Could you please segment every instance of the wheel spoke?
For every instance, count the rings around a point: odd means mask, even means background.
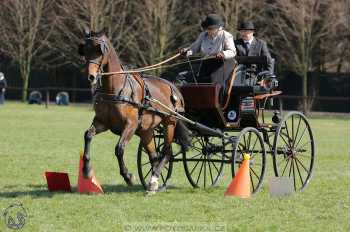
[[[248,136],[247,147],[248,151],[249,151],[251,139],[251,133],[250,130]]]
[[[292,158],[291,163],[292,161],[291,165],[294,167],[292,167],[293,171],[292,169],[293,177],[294,188],[296,191],[297,188],[296,187],[295,172],[294,164],[294,160]]]
[[[144,178],[145,180],[150,173],[151,173],[152,169],[153,168],[149,169],[149,170],[145,176]]]
[[[288,138],[288,143],[291,148],[290,140],[290,136],[287,124],[287,121],[285,121],[284,124],[285,124],[285,128],[287,132]]]
[[[309,171],[302,163],[296,156],[295,158],[298,163],[299,161],[299,163],[308,174],[309,174]]]
[[[296,147],[295,151],[296,150],[298,150],[305,147],[307,145],[313,141],[311,140],[309,140],[306,142],[301,146],[300,147]]]
[[[283,136],[284,135],[282,130],[281,129],[280,138],[282,138],[282,139],[287,146],[289,149],[290,147],[289,141],[288,143]],[[289,140],[288,137],[287,139]],[[285,136],[287,136],[286,134]]]
[[[204,179],[203,177],[204,182],[203,185],[205,189],[206,187],[206,165],[207,167],[206,162],[206,156],[204,159]]]
[[[260,178],[256,173],[254,170],[255,169],[250,168],[250,171],[257,177],[258,181]]]
[[[147,162],[140,165],[144,166],[151,163],[150,162],[150,161]]]
[[[258,141],[258,136],[255,141],[254,145],[250,153],[251,155],[252,153],[251,158],[254,158],[255,154],[254,156],[254,149],[256,145],[256,144]],[[255,153],[259,153],[262,151],[258,151]]]
[[[166,183],[166,182],[162,173],[160,174],[161,176],[161,178],[164,184]]]
[[[278,168],[284,161],[285,161],[291,157],[290,155],[288,156],[287,156],[280,161],[277,165]]]
[[[247,146],[245,135],[245,134],[243,134],[244,147],[246,150]]]
[[[305,158],[310,159],[310,156],[304,154],[300,154],[299,151],[297,155],[299,157],[300,156]]]
[[[293,140],[292,145],[294,142],[294,115],[292,115],[292,142]]]
[[[283,170],[282,175],[283,176],[286,169],[288,165],[290,159],[288,158],[285,166]]]
[[[203,154],[201,153],[199,153],[196,155],[188,158],[191,159],[192,159],[201,155]]]
[[[249,173],[250,175],[250,179],[252,188],[252,192],[254,192],[255,191],[253,178],[251,172]]]
[[[190,146],[190,148],[198,152],[201,152],[201,149],[197,147],[193,146]]]
[[[217,171],[217,173],[220,173],[219,169],[216,167],[215,162],[212,162],[213,165]]]
[[[255,141],[252,149],[251,148],[251,153],[253,153],[253,152],[258,140],[258,136]]]
[[[301,119],[300,115],[299,117],[298,126],[297,127],[297,131],[294,138],[293,142],[292,146],[293,144],[293,148],[294,147],[296,139],[297,139],[300,127]]]
[[[290,177],[292,169],[293,160],[291,157],[290,161],[291,159],[290,163],[291,161],[290,166],[289,172],[288,176]]]
[[[295,145],[294,147],[298,147],[299,143],[304,135],[307,128],[307,127],[306,125],[298,141]]]
[[[202,171],[204,163],[203,161],[200,169],[199,174],[197,178],[196,185],[198,185],[198,182],[200,178]]]
[[[199,164],[200,160],[198,160],[194,167],[192,169],[190,173],[191,176],[193,172],[197,166]]]
[[[210,161],[208,163],[209,167],[209,171],[211,179],[212,185],[214,184],[212,172],[211,170]]]
[[[301,175],[299,167],[297,160],[295,163],[296,165],[300,180],[302,185],[304,184],[304,182]]]

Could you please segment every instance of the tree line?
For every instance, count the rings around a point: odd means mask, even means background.
[[[77,52],[77,45],[82,42],[84,26],[96,31],[104,30],[111,39],[120,57],[125,63],[129,63],[139,67],[148,64],[152,64],[160,61],[172,54],[176,53],[179,48],[186,46],[193,42],[201,30],[200,23],[208,13],[217,13],[223,17],[226,29],[237,37],[237,26],[241,20],[252,20],[258,29],[257,35],[265,39],[280,68],[292,70],[303,78],[303,96],[307,96],[307,75],[308,71],[335,72],[348,72],[350,68],[350,10],[347,0],[266,0],[259,1],[249,0],[218,0],[212,1],[202,0],[118,0],[1,0],[0,5],[0,55],[9,59],[19,68],[23,84],[23,101],[27,98],[27,91],[30,75],[32,69],[48,69],[59,66],[73,66],[81,69],[83,63]]]

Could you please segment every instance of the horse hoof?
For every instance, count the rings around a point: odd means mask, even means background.
[[[158,182],[150,182],[148,187],[148,191],[153,192],[154,192],[158,191],[159,185],[158,187]]]
[[[146,197],[152,196],[156,194],[156,191],[146,191],[145,194]]]
[[[136,179],[134,175],[130,173],[128,176],[128,178],[126,180],[127,185],[130,186],[134,186],[136,181]]]

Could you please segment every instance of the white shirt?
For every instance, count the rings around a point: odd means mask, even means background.
[[[192,53],[196,53],[200,52],[204,55],[215,55],[220,52],[223,52],[225,60],[226,59],[230,59],[235,57],[236,53],[236,51],[234,43],[232,34],[220,28],[217,34],[217,35],[213,38],[209,36],[207,32],[202,32],[198,37],[196,41],[190,46],[190,51],[191,49]]]

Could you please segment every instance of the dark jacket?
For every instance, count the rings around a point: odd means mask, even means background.
[[[238,39],[234,41],[236,47],[237,55],[238,56],[266,56],[267,58],[267,67],[263,68],[273,73],[273,62],[269,51],[267,45],[265,41],[261,39],[258,39],[254,37],[254,38],[250,46],[249,52],[247,54],[247,50],[243,40],[242,39]]]

